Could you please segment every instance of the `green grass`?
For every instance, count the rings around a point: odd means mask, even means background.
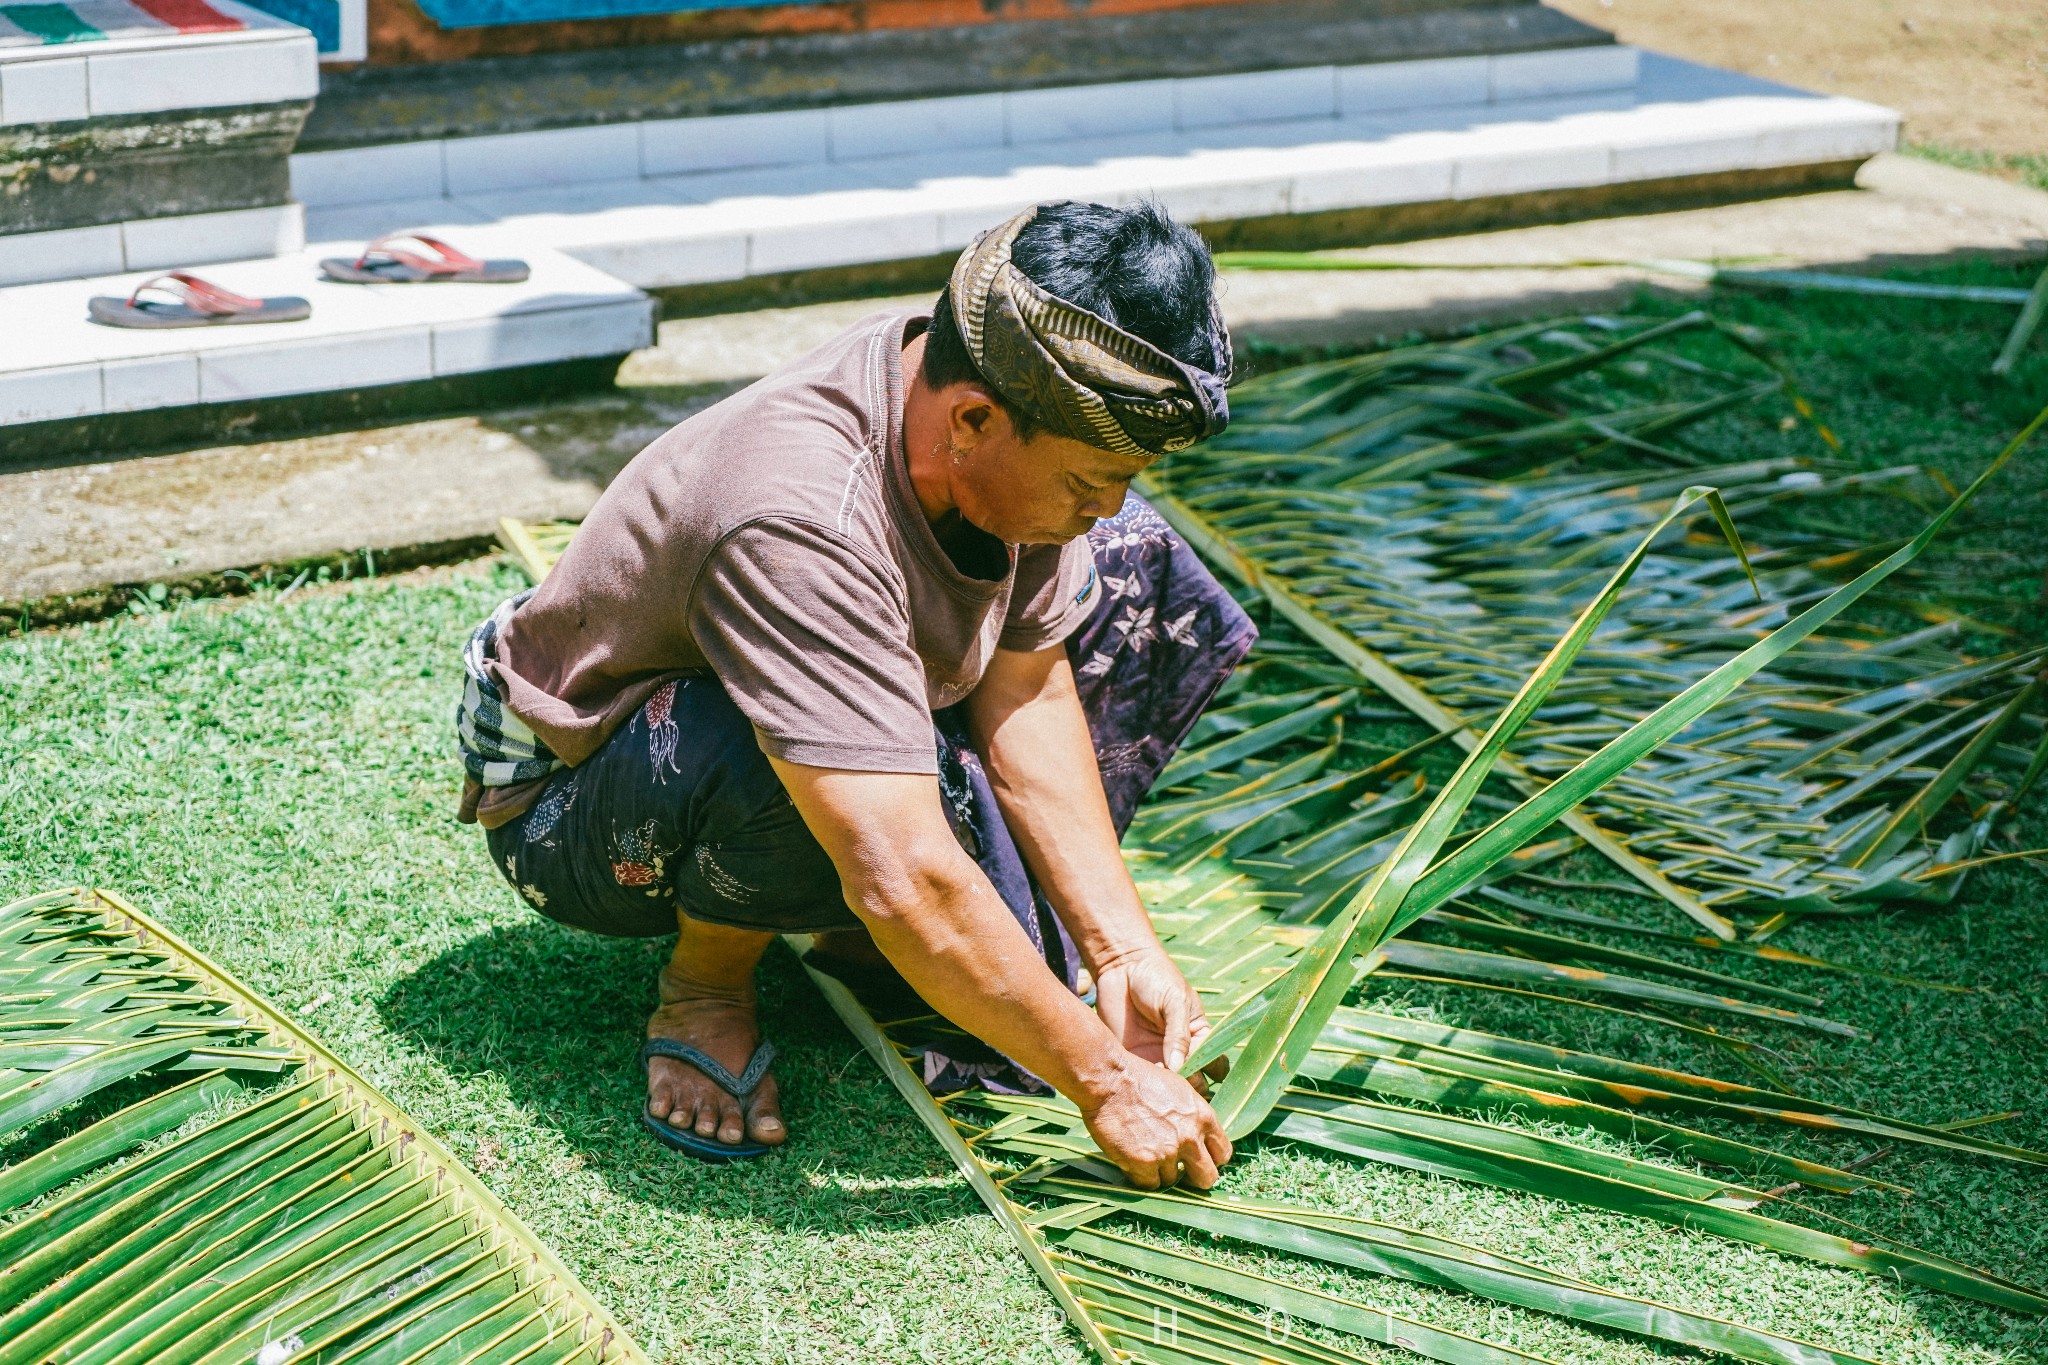
[[[1936,144],[1909,144],[1905,150],[1911,154],[1961,169],[1988,173],[2016,180],[2037,189],[2048,190],[2048,154],[2007,154],[1978,149],[1965,149]]]
[[[448,1142],[616,1310],[656,1358],[748,1362],[1078,1360],[1080,1351],[991,1220],[779,949],[765,968],[764,1002],[795,1137],[782,1155],[749,1166],[709,1169],[660,1150],[635,1129],[640,1083],[632,1059],[663,943],[596,939],[556,927],[519,907],[488,864],[478,831],[455,824],[451,718],[465,630],[521,580],[480,562],[457,569],[201,604],[0,642],[0,896],[83,880],[121,889],[286,1008]],[[1699,1305],[1900,1362],[2048,1361],[2048,1334],[2029,1320],[1613,1215],[1383,1168],[1334,1166],[1276,1146],[1247,1155],[1230,1182],[1237,1192],[1285,1194],[1463,1237],[1642,1293]],[[1781,972],[1876,1037],[1859,1045],[1764,1033],[1797,1084],[1928,1122],[2015,1108],[2028,1112],[1986,1134],[2046,1147],[2048,875],[2029,864],[1984,869],[1959,908],[1796,930],[1786,946],[1977,986],[1959,996]],[[1984,377],[2011,310],[1854,299],[1727,296],[1718,309],[1773,331],[1854,458],[1873,468],[1918,459],[1959,478],[2048,398],[2046,346],[2007,384]],[[1907,1154],[1875,1168],[1921,1196],[1827,1202],[1846,1216],[2035,1285],[2048,1279],[2048,1182],[2035,1171]],[[2029,454],[1956,542],[2004,605],[1986,615],[2038,639],[2048,446]],[[1501,996],[1398,985],[1379,998],[1480,1027],[1527,1029],[1564,1044],[1666,1056],[1740,1077],[1730,1065],[1586,1011],[1536,1013]],[[1354,1286],[1382,1302],[1576,1362],[1635,1362],[1658,1356],[1638,1343],[1442,1294],[1376,1283]],[[1761,412],[1723,418],[1702,436],[1735,457],[1811,445]],[[2040,798],[2007,846],[2048,846]],[[1969,265],[1941,277],[2005,283],[2024,271]]]

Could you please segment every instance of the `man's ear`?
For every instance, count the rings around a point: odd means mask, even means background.
[[[977,386],[967,385],[962,388],[952,404],[952,415],[956,431],[977,440],[987,436],[1001,415],[1001,409],[992,396]]]

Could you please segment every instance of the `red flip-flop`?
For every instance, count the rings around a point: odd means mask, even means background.
[[[393,233],[373,239],[354,261],[331,257],[320,262],[322,271],[330,279],[348,284],[449,282],[514,283],[527,280],[530,272],[526,262],[515,259],[482,260],[470,256],[440,240],[418,233]],[[397,243],[414,243],[425,251],[406,248]]]
[[[235,293],[188,273],[173,271],[142,282],[125,300],[109,296],[93,296],[88,303],[89,318],[98,324],[124,328],[183,328],[297,321],[310,317],[311,305],[303,298],[292,296],[253,298]],[[172,303],[141,297],[147,290],[169,296]]]

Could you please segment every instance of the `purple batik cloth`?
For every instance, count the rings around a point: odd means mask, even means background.
[[[1145,795],[1217,690],[1251,649],[1258,632],[1250,619],[1185,542],[1150,505],[1133,493],[1116,516],[1097,523],[1088,537],[1101,590],[1096,610],[1067,643],[1115,827],[1121,836]],[[1081,964],[1071,940],[1031,878],[996,805],[985,771],[956,709],[937,715],[940,782],[954,829],[1054,973],[1073,987]],[[923,1078],[935,1094],[976,1087],[1005,1092],[1044,1093],[1045,1082],[990,1050],[926,1047]]]

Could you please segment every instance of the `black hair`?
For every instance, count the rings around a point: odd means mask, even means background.
[[[1018,235],[1011,258],[1023,274],[1051,294],[1087,310],[1194,367],[1213,372],[1220,368],[1210,310],[1216,270],[1205,242],[1190,227],[1174,222],[1158,204],[1144,201],[1126,208],[1074,202],[1045,204]],[[921,367],[923,381],[934,390],[959,382],[987,383],[969,357],[945,289],[934,306]],[[990,385],[1023,439],[1028,439],[1041,425],[1009,403]]]

